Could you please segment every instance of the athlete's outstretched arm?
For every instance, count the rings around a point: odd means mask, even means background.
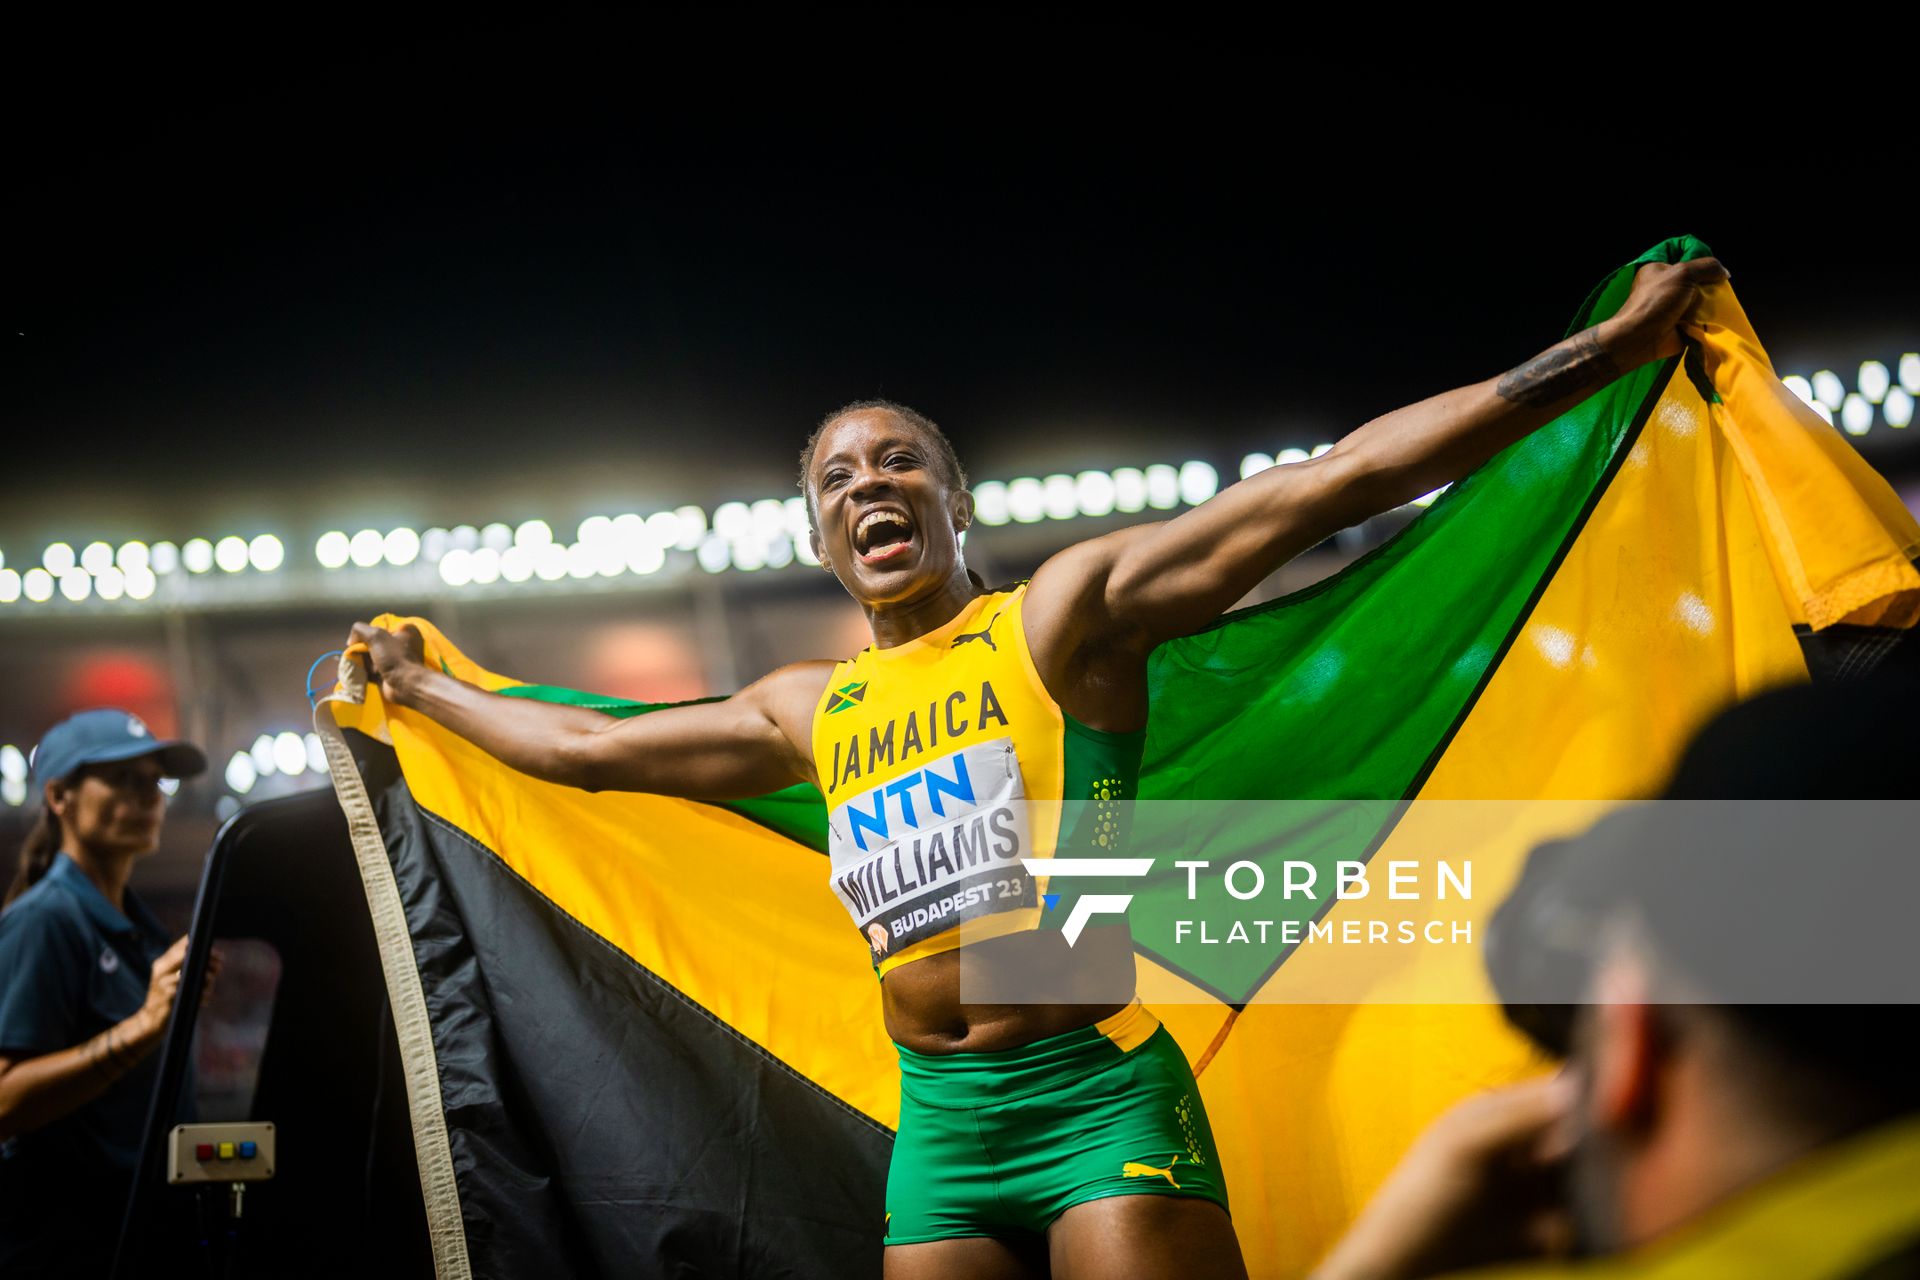
[[[794,745],[807,743],[812,709],[825,687],[832,663],[814,662],[783,667],[726,700],[664,709],[621,720],[589,709],[492,694],[424,664],[420,633],[408,626],[395,632],[357,623],[350,640],[368,643],[372,671],[388,701],[424,714],[513,768],[543,780],[590,790],[642,791],[694,799],[738,799],[762,794],[811,778],[810,753]]]
[[[1230,486],[1208,502],[1168,522],[1121,531],[1061,554],[1078,581],[1101,583],[1097,595],[1079,594],[1095,615],[1088,630],[1140,648],[1204,627],[1284,562],[1341,529],[1458,479],[1627,371],[1681,350],[1678,327],[1699,301],[1700,289],[1727,278],[1717,260],[1703,259],[1683,264],[1650,264],[1637,271],[1630,296],[1615,316],[1566,340],[1506,374],[1430,398],[1365,423],[1317,459],[1264,471]]]

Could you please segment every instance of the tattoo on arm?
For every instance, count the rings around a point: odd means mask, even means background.
[[[1589,328],[1505,374],[1496,386],[1497,393],[1508,401],[1530,407],[1552,404],[1576,392],[1608,383],[1619,377],[1620,372],[1598,340],[1596,329]]]

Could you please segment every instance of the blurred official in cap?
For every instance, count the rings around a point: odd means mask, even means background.
[[[80,712],[48,730],[34,753],[32,771],[44,801],[0,913],[0,1275],[105,1275],[112,1257],[157,1076],[156,1056],[179,985],[187,940],[172,941],[127,884],[135,862],[157,850],[165,808],[161,779],[192,777],[207,769],[204,752],[186,742],[157,740],[137,716],[103,707]]]

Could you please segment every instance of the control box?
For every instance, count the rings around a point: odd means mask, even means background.
[[[262,1181],[273,1177],[275,1164],[275,1126],[269,1122],[232,1122],[177,1125],[170,1133],[168,1164],[169,1184],[220,1183]]]

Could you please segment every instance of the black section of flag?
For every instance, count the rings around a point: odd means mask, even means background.
[[[878,1276],[891,1132],[799,1075],[577,922],[469,836],[416,806],[388,748],[349,732],[394,865],[428,1007],[469,1250],[475,1276]]]

